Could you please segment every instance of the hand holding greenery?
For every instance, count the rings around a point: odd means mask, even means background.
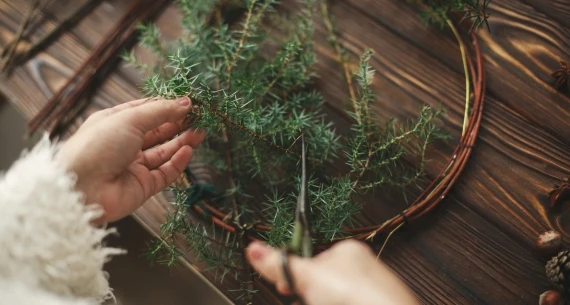
[[[76,133],[65,142],[58,153],[58,157],[67,168],[77,176],[76,186],[84,195],[86,204],[100,204],[104,211],[102,222],[112,222],[127,216],[137,209],[149,198],[162,190],[177,179],[192,157],[194,149],[204,140],[205,133],[187,129],[182,122],[191,105],[188,97],[177,100],[142,99],[129,102],[92,114]],[[181,134],[174,139],[170,139],[177,134]]]

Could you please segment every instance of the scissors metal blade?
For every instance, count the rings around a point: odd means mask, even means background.
[[[292,241],[291,246],[292,250],[303,257],[312,257],[312,240],[310,222],[311,211],[307,193],[307,177],[306,158],[307,151],[305,146],[304,137],[301,139],[302,143],[302,167],[300,191],[297,200],[297,205],[295,215],[295,221]]]

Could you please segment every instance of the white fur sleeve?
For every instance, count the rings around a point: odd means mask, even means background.
[[[80,300],[80,304],[99,302],[112,296],[105,273],[101,268],[111,255],[122,253],[119,249],[104,247],[101,240],[112,231],[93,227],[89,222],[102,214],[100,208],[94,205],[85,206],[82,201],[82,194],[74,190],[75,178],[53,159],[57,148],[45,136],[32,151],[24,155],[4,174],[0,174],[0,282],[11,282],[30,290],[68,300]],[[21,302],[27,304],[36,303]]]

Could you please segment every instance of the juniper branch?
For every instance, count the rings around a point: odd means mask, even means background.
[[[333,24],[331,18],[329,10],[328,0],[321,0],[321,13],[323,21],[328,33],[328,38],[329,42],[334,48],[336,52],[337,56],[337,60],[341,65],[343,69],[345,81],[346,81],[351,101],[356,101],[356,95],[353,83],[352,73],[350,69],[346,51],[340,42],[338,38]],[[353,102],[354,112],[358,114],[358,105]]]
[[[225,158],[226,168],[229,184],[230,189],[235,189],[235,185],[233,176],[232,163],[232,159],[230,146],[230,142],[225,126],[222,130],[224,143],[228,146],[225,150]],[[233,221],[239,224],[238,215],[238,208],[236,200],[235,193],[232,192],[230,195],[231,196],[232,210],[232,215]]]
[[[269,93],[271,90],[275,85],[287,67],[291,58],[294,54],[292,52],[287,55],[287,56],[283,61],[283,62],[279,71],[265,90],[265,91],[260,97],[260,99],[263,99],[267,93]]]
[[[491,0],[483,0],[483,3],[479,0],[409,0],[423,6],[422,16],[425,22],[430,23],[437,24],[443,27],[447,23],[446,19],[450,17],[451,14],[456,13],[462,14],[461,22],[465,20],[471,20],[472,24],[469,31],[470,32],[474,29],[482,27],[484,24],[490,32],[490,27],[488,21],[489,16],[488,9]]]
[[[242,30],[242,34],[238,44],[238,46],[236,50],[230,63],[227,68],[227,74],[231,76],[232,71],[234,67],[238,60],[239,55],[243,46],[249,30],[251,17],[256,3],[256,0],[251,0],[246,16],[246,20],[244,24],[244,26]]]
[[[242,125],[232,120],[226,115],[211,107],[207,105],[199,100],[193,99],[193,103],[200,105],[207,109],[212,113],[219,117],[223,122],[237,128],[250,135],[251,137],[263,142],[270,146],[296,157],[300,159],[300,155],[294,152],[290,149],[282,147],[256,134]]]

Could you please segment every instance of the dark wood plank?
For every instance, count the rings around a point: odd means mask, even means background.
[[[432,223],[424,228],[413,228],[401,233],[393,240],[383,258],[408,284],[416,292],[423,303],[436,304],[537,304],[536,294],[540,294],[546,287],[545,283],[537,281],[545,271],[534,262],[532,251],[518,244],[500,231],[490,222],[483,221],[459,201],[452,199],[445,202],[445,207],[440,208],[435,217],[431,218]],[[468,227],[473,228],[474,223],[478,225],[477,229],[464,229]],[[521,251],[521,255],[513,255],[514,251]]]
[[[493,17],[489,19],[492,32],[480,31],[488,76],[488,91],[530,120],[533,124],[551,132],[563,139],[568,139],[570,135],[564,125],[570,112],[570,98],[557,92],[552,86],[555,80],[550,75],[551,71],[559,67],[558,60],[570,57],[570,31],[565,27],[534,10],[529,6],[516,1],[493,1],[489,11]],[[424,50],[428,56],[432,56],[444,62],[451,68],[461,73],[462,67],[457,46],[450,31],[441,31],[432,27],[428,29],[414,13],[414,9],[397,1],[347,1],[351,6],[397,35],[406,38],[413,44]],[[383,39],[379,32],[376,39]]]
[[[564,0],[554,0],[550,1],[532,0],[522,0],[521,2],[529,4],[535,12],[543,14],[565,26],[568,28],[570,27],[570,9],[567,2]]]

